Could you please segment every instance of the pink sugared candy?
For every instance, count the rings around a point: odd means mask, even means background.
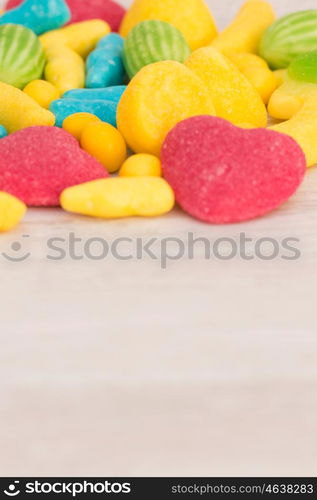
[[[106,169],[96,160],[80,148],[78,143],[74,137],[64,130],[54,127],[40,126],[22,129],[0,140],[0,190],[12,194],[30,206],[58,206],[60,193],[68,187],[108,176]]]
[[[162,164],[164,176],[174,190],[177,201],[184,210],[195,218],[211,223],[218,224],[238,222],[259,217],[276,208],[288,199],[296,190],[303,180],[306,170],[306,160],[301,148],[292,138],[274,131],[263,129],[241,129],[220,118],[209,116],[198,116],[182,121],[168,134],[162,149]]]
[[[118,31],[122,19],[126,11],[123,7],[113,0],[66,0],[67,3],[71,11],[72,16],[70,21],[71,23],[83,21],[91,19],[102,19],[110,24],[112,31]],[[14,8],[21,4],[23,0],[8,0],[5,6],[6,11],[7,10]]]

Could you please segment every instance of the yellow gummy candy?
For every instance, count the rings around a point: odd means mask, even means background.
[[[185,119],[199,114],[214,115],[215,109],[207,88],[201,80],[187,67],[175,61],[163,61],[146,66],[133,78],[123,95],[118,105],[117,118],[118,127],[127,143],[134,152],[153,154],[159,156],[161,148],[167,134],[176,124]]]
[[[109,24],[101,20],[96,19],[75,23],[60,29],[51,31],[46,33],[39,38],[44,48],[47,48],[55,45],[61,45],[66,46],[74,51],[84,58],[93,50],[100,39],[110,33],[111,29]]]
[[[57,88],[53,85],[47,81],[43,80],[34,80],[27,84],[23,91],[32,98],[42,107],[48,109],[51,102],[59,98],[60,94]]]
[[[0,232],[8,231],[14,228],[21,220],[24,216],[26,212],[27,208],[25,204],[17,198],[9,194],[4,192],[0,192]]]
[[[293,116],[300,110],[304,103],[309,98],[317,98],[317,85],[313,83],[309,83],[301,81],[298,81],[291,79],[286,75],[284,81],[280,87],[278,87],[272,95],[269,102],[268,109],[270,115],[275,118],[283,120],[289,119]]]
[[[162,169],[160,160],[155,156],[148,154],[137,154],[129,157],[123,164],[119,172],[119,176],[124,177],[140,177],[149,176],[162,177]]]
[[[68,132],[72,135],[79,141],[83,131],[86,126],[91,122],[100,122],[100,119],[96,116],[90,113],[84,112],[79,112],[71,115],[66,118],[63,123],[62,128]]]
[[[268,65],[264,59],[254,54],[240,52],[242,53],[234,53],[228,56],[230,59],[238,68],[256,89],[259,93],[264,103],[267,104],[272,94],[277,87],[277,79],[273,71],[270,70]]]
[[[104,218],[119,218],[131,216],[140,216],[149,217],[161,215],[170,211],[174,207],[175,200],[173,191],[167,182],[161,178],[155,177],[117,177],[94,181],[68,188],[62,193],[60,201],[63,208],[68,211],[90,216]]]
[[[233,52],[247,52],[256,53],[259,45],[260,40],[264,32],[275,20],[275,15],[272,7],[270,3],[264,0],[247,0],[238,13],[236,17],[230,25],[212,42],[212,46],[224,53],[229,54]]]
[[[259,94],[246,78],[230,60],[223,55],[217,50],[212,47],[205,47],[193,52],[186,62],[186,66],[192,70],[196,75],[202,79],[208,92],[212,97],[216,110],[216,115],[236,124],[247,122],[254,125],[254,127],[262,127],[266,126],[267,120],[267,112]]]
[[[55,123],[55,117],[53,113],[43,108],[35,101],[24,92],[17,88],[2,82],[0,82],[0,123],[11,133],[21,129],[33,126],[53,126]]]
[[[300,110],[289,120],[271,127],[269,129],[283,133],[292,137],[302,148],[305,154],[308,166],[311,166],[317,163],[317,139],[316,141],[317,133],[317,96],[315,97],[308,98]]]
[[[93,50],[100,39],[110,33],[110,26],[105,22],[101,20],[90,20],[76,23],[61,29],[48,32],[41,36],[40,40],[44,49],[47,60],[47,64],[45,70],[45,78],[59,89],[61,94],[71,89],[84,87],[85,79],[85,64],[83,59]]]
[[[205,1],[206,0],[166,0],[162,1],[156,0],[134,0],[133,4],[127,12],[120,27],[120,33],[123,37],[127,36],[131,29],[139,23],[146,20],[153,19],[168,22],[180,30],[183,34],[192,50],[199,48],[208,44],[214,39],[217,34],[217,29],[212,15]]]

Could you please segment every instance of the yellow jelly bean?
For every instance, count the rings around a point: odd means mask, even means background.
[[[142,177],[147,176],[162,177],[162,169],[160,160],[155,156],[148,154],[137,154],[129,157],[124,163],[121,168],[119,172],[119,176],[124,177]]]
[[[85,83],[85,64],[82,58],[74,51],[65,46],[56,45],[45,49],[45,53],[47,60],[47,62],[44,73],[46,80],[53,84],[59,91],[62,94],[69,90],[76,88],[83,88]]]
[[[51,102],[59,98],[60,94],[58,90],[55,86],[48,82],[44,80],[34,80],[27,84],[23,91],[32,98],[42,107],[48,109]]]
[[[271,96],[268,107],[268,111],[271,116],[277,119],[285,120],[289,119],[293,116],[300,110],[304,103],[308,98],[312,97],[317,99],[317,85],[313,83],[310,83],[293,80],[286,75],[284,81],[281,86],[277,88],[275,92]]]
[[[215,115],[215,109],[207,88],[197,76],[185,66],[175,61],[163,61],[146,66],[131,80],[118,105],[117,117],[118,127],[129,146],[134,152],[153,154],[159,156],[162,145],[168,132],[179,122],[187,118],[200,114]]]
[[[43,108],[35,101],[24,92],[17,88],[2,82],[0,82],[0,123],[11,133],[24,128],[34,126],[53,126],[55,123],[55,117],[53,113]]]
[[[205,1],[206,0],[166,0],[162,1],[156,0],[134,0],[133,4],[127,12],[120,27],[120,34],[125,38],[133,27],[139,23],[146,20],[153,19],[168,22],[180,30],[183,34],[192,50],[194,50],[211,42],[217,34],[217,30],[214,19]]]
[[[252,124],[256,127],[261,127],[266,126],[267,120],[267,114],[266,109],[258,93],[246,78],[230,60],[223,55],[217,50],[212,47],[205,47],[193,52],[186,62],[186,66],[192,70],[204,83],[206,88],[213,100],[216,110],[217,116],[224,118],[235,124],[246,122]]]
[[[17,198],[9,194],[4,192],[0,192],[0,232],[5,232],[10,230],[17,226],[26,213],[27,208],[25,204]]]
[[[64,120],[62,128],[72,135],[79,141],[83,130],[87,125],[88,123],[93,122],[100,122],[100,119],[96,116],[90,113],[83,112],[79,112],[69,116]]]
[[[260,57],[254,54],[248,53],[234,53],[229,56],[230,59],[238,68],[256,89],[259,93],[264,103],[267,104],[272,94],[277,87],[277,80],[273,72],[269,68],[267,63]]]
[[[292,137],[302,148],[305,154],[308,166],[311,166],[317,163],[317,143],[316,139],[317,135],[317,97],[311,97],[307,99],[300,110],[289,120],[268,128],[283,133]]]
[[[238,13],[236,17],[230,25],[212,42],[212,46],[219,50],[225,54],[229,54],[233,52],[247,52],[256,53],[259,45],[260,40],[265,30],[272,24],[275,19],[275,15],[272,7],[270,3],[264,0],[247,0]]]
[[[274,74],[277,82],[277,87],[281,86],[286,80],[287,76],[287,70],[283,69],[281,69],[273,71]]]
[[[81,147],[87,152],[98,160],[111,173],[116,171],[121,167],[127,156],[127,149],[125,141],[120,132],[116,128],[109,124],[101,121],[91,121],[83,129],[80,139]]]
[[[117,177],[94,181],[68,188],[62,193],[60,201],[63,208],[68,211],[85,215],[103,218],[119,218],[131,216],[139,216],[150,217],[162,215],[172,210],[175,200],[173,191],[169,185],[164,179],[157,177]]]
[[[58,30],[49,31],[40,37],[40,40],[44,48],[48,48],[55,45],[66,46],[71,49],[84,58],[93,50],[100,39],[110,33],[111,29],[108,23],[98,19],[93,20],[89,20],[72,24]]]

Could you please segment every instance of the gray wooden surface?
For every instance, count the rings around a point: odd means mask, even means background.
[[[1,253],[0,446],[0,475],[316,475],[317,465],[317,321],[316,316],[317,194],[317,170],[312,168],[297,195],[279,210],[262,219],[238,225],[214,227],[197,222],[176,210],[167,217],[103,222],[73,216],[57,210],[30,210],[23,224],[14,232],[0,237],[0,251],[15,258],[28,252],[32,255],[22,263],[8,262]],[[223,236],[238,240],[240,232],[253,239],[273,238],[280,244],[284,238],[299,238],[300,259],[291,261],[281,259],[246,261],[238,257],[231,260],[205,259],[202,247],[197,247],[195,259],[184,258],[170,263],[165,271],[152,259],[120,261],[110,257],[102,261],[64,259],[52,262],[45,257],[47,240],[52,236],[67,239],[72,231],[85,242],[92,237],[100,237],[110,241],[120,237],[164,238],[174,236],[186,241],[188,233],[214,240]],[[229,5],[215,1],[213,10],[221,25],[225,25],[240,4],[234,0]],[[314,0],[274,1],[280,14],[292,10],[315,7]]]

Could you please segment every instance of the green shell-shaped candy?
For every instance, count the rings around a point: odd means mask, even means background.
[[[0,81],[22,89],[28,83],[33,80],[41,77],[44,68],[45,60],[43,49],[37,37],[34,32],[27,28],[19,25],[9,24],[0,25]]]
[[[259,53],[269,64],[272,69],[279,69],[288,67],[292,60],[298,56],[317,49],[317,10],[307,10],[294,13],[283,17],[279,19],[266,30],[263,36],[260,44]]]
[[[303,82],[317,84],[317,51],[313,51],[298,57],[292,61],[288,69],[288,74],[291,79]]]
[[[125,40],[123,58],[124,63],[128,76],[131,78],[140,70],[145,66],[157,62],[167,60],[174,60],[182,63],[187,59],[190,54],[190,49],[182,33],[176,28],[169,23],[157,20],[148,20],[140,23],[132,29]]]

